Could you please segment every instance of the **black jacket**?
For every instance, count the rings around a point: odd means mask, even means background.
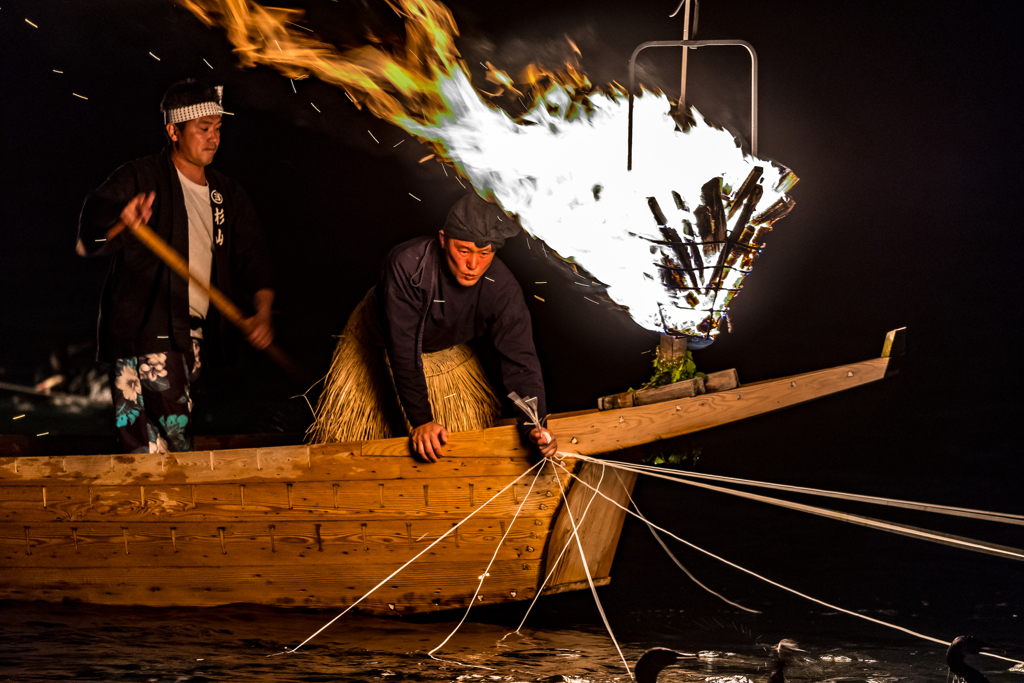
[[[156,255],[126,230],[109,241],[103,241],[108,230],[118,223],[122,209],[136,194],[156,192],[149,226],[187,261],[189,250],[189,229],[183,191],[168,146],[163,152],[124,164],[86,198],[79,221],[79,240],[87,256],[112,256],[102,295],[99,314],[97,360],[106,361],[149,353],[191,350],[188,282],[170,270]],[[245,192],[236,182],[207,166],[205,173],[210,189],[214,223],[214,253],[210,282],[244,310],[251,310],[251,299],[256,290],[273,288],[273,274],[264,238],[254,209]],[[204,342],[209,358],[216,362],[232,361],[234,342],[238,335],[211,305],[204,331]]]
[[[395,247],[388,255],[374,291],[374,309],[384,334],[389,360],[402,405],[412,426],[416,427],[433,420],[421,358],[422,352],[435,352],[480,338],[488,338],[499,355],[505,393],[514,391],[524,398],[535,397],[538,414],[542,419],[546,416],[545,388],[532,336],[531,318],[519,286],[509,269],[496,257],[482,279],[470,288],[460,285],[450,273],[436,236],[415,239]],[[529,431],[521,412],[516,418],[522,432]]]

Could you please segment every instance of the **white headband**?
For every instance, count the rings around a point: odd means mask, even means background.
[[[224,111],[221,105],[223,92],[223,86],[214,86],[217,93],[218,102],[213,101],[203,102],[198,104],[169,110],[164,113],[165,124],[175,124],[185,122],[205,116],[223,115]]]

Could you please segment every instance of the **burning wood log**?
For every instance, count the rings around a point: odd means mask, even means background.
[[[704,256],[710,256],[721,249],[726,238],[726,218],[722,198],[722,177],[716,177],[706,183],[701,187],[702,205],[706,209],[704,213],[709,235],[706,239],[702,229],[702,238],[704,242]],[[701,221],[701,217],[698,213],[698,226]],[[709,240],[713,244],[708,244]]]
[[[786,197],[777,201],[763,212],[755,217],[751,222],[757,224],[771,223],[787,215],[795,207],[795,201],[790,198]]]
[[[747,196],[754,192],[756,188],[760,188],[758,181],[763,173],[763,167],[758,166],[753,168],[736,193],[728,212],[727,218],[731,220],[735,213],[743,203]],[[747,222],[741,219],[740,224],[744,224]]]
[[[688,274],[694,289],[699,289],[700,283],[689,255],[687,246],[680,237],[676,230],[668,226],[668,221],[655,197],[648,197],[648,205],[656,221],[663,236],[668,243],[679,261],[680,267]],[[678,286],[685,286],[680,283],[681,278],[674,278],[663,269],[663,277],[667,277],[673,280],[672,284]]]

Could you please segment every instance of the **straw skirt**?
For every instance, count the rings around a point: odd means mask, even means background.
[[[400,405],[383,342],[383,336],[370,303],[371,297],[369,293],[353,311],[339,340],[315,414],[315,420],[307,432],[308,442],[315,443],[359,441],[407,435],[412,430]],[[451,432],[482,429],[492,426],[500,416],[500,402],[487,379],[477,356],[468,345],[460,345],[441,351],[421,355],[434,420]]]

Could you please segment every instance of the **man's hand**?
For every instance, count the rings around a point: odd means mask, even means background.
[[[414,449],[421,460],[432,463],[437,461],[442,455],[441,446],[447,443],[448,431],[441,425],[432,421],[414,428],[410,436]]]
[[[266,349],[272,342],[274,337],[274,332],[270,313],[257,313],[256,315],[245,319],[246,330],[248,334],[247,338],[251,345],[258,350]]]
[[[148,222],[152,215],[152,206],[155,199],[155,192],[151,192],[147,194],[138,194],[129,202],[121,212],[120,219],[126,226],[133,226],[141,222]]]
[[[556,438],[546,429],[542,429],[534,428],[529,434],[529,438],[537,447],[543,457],[551,457],[555,456],[558,450]]]
[[[262,350],[266,348],[273,342],[274,332],[272,325],[272,308],[274,297],[273,289],[261,289],[255,293],[254,302],[257,311],[255,315],[245,320],[247,337],[252,346],[258,350]]]

